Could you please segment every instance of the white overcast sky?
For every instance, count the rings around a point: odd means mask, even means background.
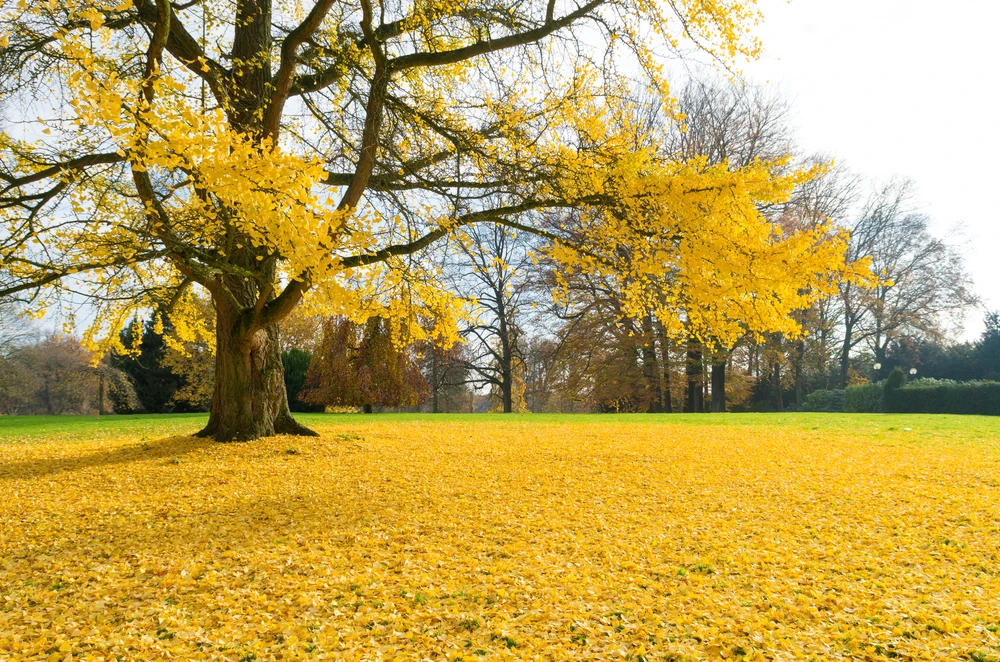
[[[961,244],[976,291],[990,309],[1000,309],[1000,171],[1000,43],[996,31],[1000,21],[1000,1],[978,0],[758,0],[765,17],[758,31],[765,50],[762,59],[742,67],[747,79],[776,85],[792,102],[800,147],[806,152],[827,152],[854,171],[871,178],[908,177],[915,181],[922,210],[931,215],[935,232]],[[970,314],[966,324],[966,337],[975,338],[982,330],[979,311]]]

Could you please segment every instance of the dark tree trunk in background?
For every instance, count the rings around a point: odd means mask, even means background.
[[[502,394],[502,404],[504,413],[512,413],[512,382],[509,373],[504,375],[503,382],[501,386]]]
[[[656,352],[653,321],[649,314],[641,318],[641,325],[643,341],[641,352],[643,381],[645,385],[647,400],[647,413],[658,413],[662,411],[661,377]]]
[[[665,363],[663,367],[663,386],[662,409],[663,413],[673,413],[672,402],[672,380],[669,363]]]
[[[666,413],[673,413],[671,388],[672,382],[670,353],[671,345],[664,326],[659,320],[656,321],[656,327],[660,349],[662,382],[662,397],[661,401],[662,411]]]
[[[431,349],[432,367],[432,413],[439,413],[439,397],[440,381],[438,375],[438,353],[435,347]]]
[[[498,358],[500,377],[500,384],[503,413],[513,413],[513,386],[514,342],[512,336],[512,330],[509,320],[509,311],[507,307],[504,291],[497,289],[494,293],[497,310],[498,334],[500,342],[500,354]]]
[[[711,370],[711,412],[726,412],[726,394],[725,390],[726,376],[726,363],[725,358],[721,357],[713,364]]]
[[[687,348],[686,373],[688,390],[685,412],[689,413],[702,412],[704,408],[704,398],[702,352],[700,345],[695,340],[688,340]]]
[[[99,375],[98,409],[98,416],[101,416],[105,414],[105,375],[103,371]]]
[[[849,322],[845,327],[843,340],[841,345],[840,360],[839,387],[846,388],[849,378],[849,367],[850,353],[852,346],[852,340],[853,326]]]
[[[784,408],[781,384],[781,373],[780,366],[774,365],[772,373],[772,384],[775,397],[776,407],[778,412],[783,412]]]
[[[797,408],[802,406],[804,398],[804,375],[803,366],[805,354],[805,340],[800,338],[796,343],[794,353],[794,373],[795,395],[795,404]]]

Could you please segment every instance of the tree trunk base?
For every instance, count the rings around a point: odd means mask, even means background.
[[[319,433],[305,426],[297,421],[290,415],[283,415],[275,424],[275,433],[280,434],[297,436],[320,437]]]
[[[201,438],[212,438],[217,441],[225,443],[232,442],[246,442],[265,437],[280,435],[286,435],[312,437],[320,437],[319,433],[298,422],[291,415],[283,415],[276,420],[270,430],[254,428],[250,429],[232,430],[210,418],[209,422],[204,428],[192,435]]]
[[[319,436],[316,432],[302,425],[292,417],[288,405],[279,345],[277,327],[270,327],[245,336],[241,330],[239,315],[224,303],[216,302],[217,314],[217,336],[215,388],[208,425],[195,436],[212,438],[220,442],[242,442],[282,434],[302,436]]]

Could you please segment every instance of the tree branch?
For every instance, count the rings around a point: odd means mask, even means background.
[[[332,6],[335,0],[319,0],[313,7],[305,19],[285,37],[281,47],[280,64],[274,84],[274,90],[264,116],[264,136],[275,139],[279,132],[281,115],[292,88],[298,48],[317,30]]]
[[[401,56],[390,61],[390,66],[395,72],[417,67],[430,67],[456,63],[486,54],[536,42],[581,18],[594,9],[604,4],[607,0],[592,0],[585,5],[557,20],[548,20],[537,28],[494,40],[477,42],[465,47],[439,52],[419,52]]]
[[[0,192],[0,194],[5,193],[10,190],[58,175],[64,172],[81,170],[91,165],[121,163],[128,158],[117,153],[99,153],[79,157],[60,163],[55,164],[34,173],[20,177],[12,177],[0,173],[0,178],[9,184]]]
[[[228,99],[227,81],[229,76],[229,71],[217,62],[207,57],[195,38],[190,34],[176,16],[173,17],[164,48],[194,74],[205,81],[220,106],[226,107]],[[138,0],[136,7],[141,21],[155,31],[160,9],[158,1]]]

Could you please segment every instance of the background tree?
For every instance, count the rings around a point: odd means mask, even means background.
[[[474,395],[469,389],[468,348],[464,343],[457,343],[447,348],[435,343],[422,343],[417,349],[417,361],[424,379],[428,385],[430,393],[430,411],[434,413],[463,411],[468,412],[472,408]]]
[[[778,163],[781,157],[793,152],[792,130],[788,120],[790,105],[770,88],[753,85],[743,85],[712,78],[702,79],[694,78],[687,84],[678,98],[679,107],[685,118],[683,130],[670,132],[667,147],[669,152],[687,160],[702,155],[710,164],[723,164],[736,169],[747,167],[756,161]],[[688,336],[685,359],[687,390],[684,410],[691,413],[706,410],[704,372],[710,371],[711,397],[709,409],[718,413],[726,410],[726,370],[729,356],[737,340],[721,344],[709,328],[701,328]],[[815,230],[821,225],[815,224],[808,229]],[[688,319],[694,314],[699,311],[690,310]],[[797,190],[810,183],[805,181]],[[787,227],[793,231],[799,228]]]
[[[311,314],[299,306],[280,323],[280,340],[282,352],[298,349],[310,354],[314,353],[319,344],[322,335],[323,325],[323,316],[319,314]]]
[[[862,286],[849,282],[841,282],[839,301],[842,312],[842,336],[840,356],[840,385],[847,385],[851,352],[861,341],[869,344],[877,364],[885,362],[888,345],[902,334],[933,335],[939,332],[943,316],[960,314],[975,302],[961,257],[955,249],[928,233],[928,218],[912,210],[913,184],[907,180],[893,180],[872,193],[852,230],[849,256],[870,256],[873,268],[884,277],[872,287]]]
[[[738,226],[711,224],[711,236],[761,243],[754,205],[787,196],[794,181],[773,181],[771,167],[736,172],[698,162],[676,164],[630,146],[625,91],[637,70],[663,98],[669,88],[659,74],[662,53],[680,53],[693,42],[724,61],[757,54],[758,46],[747,31],[759,16],[752,3],[612,0],[457,3],[449,6],[318,0],[288,5],[261,0],[176,4],[163,0],[3,4],[0,91],[4,102],[43,116],[41,141],[1,133],[0,295],[32,298],[35,308],[53,305],[62,289],[90,295],[95,323],[83,333],[87,348],[115,346],[122,326],[140,310],[164,309],[178,329],[194,318],[185,292],[196,285],[211,294],[216,314],[215,388],[208,426],[200,433],[220,440],[249,439],[278,432],[308,434],[288,413],[277,326],[303,300],[323,311],[390,316],[409,321],[410,334],[453,338],[455,306],[420,260],[408,258],[459,227],[488,222],[535,231],[545,209],[591,208],[585,236],[653,252],[683,234],[682,257],[716,249],[692,224],[704,225],[705,213],[721,219],[721,204],[743,209]],[[546,229],[567,268],[596,267],[581,257],[591,249]],[[843,261],[828,255],[794,267],[806,274],[837,270]],[[606,268],[638,268],[646,259],[619,265],[603,245],[596,248]],[[761,265],[783,250],[751,250]],[[442,321],[428,332],[415,321],[428,316]],[[790,251],[817,240],[805,235],[785,246]],[[669,217],[640,209],[671,209]],[[640,226],[621,220],[645,217]]]
[[[835,380],[830,367],[835,351],[839,314],[836,298],[821,298],[806,309],[795,314],[805,332],[790,341],[788,362],[797,406],[801,405],[806,394],[818,388],[836,388]],[[838,227],[848,225],[855,210],[861,178],[838,163],[819,176],[799,186],[788,202],[775,209],[776,220],[785,227],[818,227],[831,221]],[[830,155],[814,155],[806,161],[817,164],[831,164],[834,160]],[[843,283],[843,287],[851,287],[851,283]],[[859,252],[857,258],[866,255]]]
[[[603,255],[630,266],[617,272],[596,275],[579,270],[568,275],[559,267],[553,269],[553,279],[562,290],[558,295],[573,308],[560,312],[567,320],[603,313],[608,318],[600,325],[569,323],[565,329],[610,331],[615,323],[620,325],[616,339],[613,344],[624,352],[606,367],[616,366],[600,383],[618,385],[615,407],[654,411],[672,410],[674,402],[683,402],[687,411],[705,410],[706,368],[714,362],[712,408],[725,410],[725,372],[730,352],[743,337],[760,338],[767,334],[799,334],[802,311],[831,291],[834,280],[804,279],[790,291],[786,288],[765,293],[757,291],[771,279],[787,281],[793,272],[802,277],[814,272],[809,266],[791,267],[791,254],[781,251],[785,267],[766,276],[760,267],[767,259],[769,237],[810,237],[812,255],[839,252],[844,236],[828,226],[827,218],[811,223],[792,223],[785,199],[756,201],[754,213],[764,222],[754,231],[763,242],[748,250],[730,242],[726,224],[739,224],[747,210],[720,206],[720,198],[709,196],[695,204],[703,216],[682,233],[642,245],[614,243],[615,233],[609,233]],[[792,147],[787,104],[767,89],[711,80],[690,82],[678,96],[678,110],[684,114],[684,124],[672,123],[653,106],[638,106],[624,124],[632,129],[632,149],[653,148],[672,161],[697,162],[721,172],[744,172],[755,167],[771,178],[795,171],[787,157]],[[614,218],[618,222],[636,223],[643,216],[665,212],[640,208]],[[570,213],[564,218],[571,227],[586,228],[589,213]],[[804,165],[817,177],[826,166],[808,159]],[[670,378],[673,364],[680,366],[684,377]],[[683,383],[678,400],[673,398],[674,382]],[[778,304],[774,309],[762,311],[762,301]],[[637,380],[627,389],[623,382]],[[799,181],[802,187],[813,177]]]
[[[167,348],[164,333],[170,334],[171,328],[168,323],[158,333],[156,319],[152,317],[144,321],[133,319],[122,331],[122,345],[130,347],[130,352],[114,352],[109,358],[112,365],[127,375],[132,384],[137,396],[136,412],[155,413],[176,412],[178,407],[173,395],[183,386],[183,377],[164,364]],[[133,340],[138,336],[141,340],[137,343]]]
[[[536,370],[544,366],[546,382],[554,392],[548,397],[564,411],[578,409],[617,412],[648,411],[655,396],[641,361],[645,338],[639,334],[638,321],[628,316],[614,279],[598,273],[580,272],[567,275],[560,272],[551,260],[542,260],[539,264],[537,280],[544,283],[551,296],[543,311],[553,338],[544,356],[539,356]]]
[[[375,407],[411,407],[420,404],[429,390],[412,356],[412,348],[394,338],[390,319],[371,317],[362,326],[344,318],[325,319],[322,341],[307,375],[305,389],[300,397],[304,402],[315,405],[346,407],[361,407],[365,413],[371,413]]]
[[[322,412],[325,407],[321,404],[308,404],[299,397],[305,387],[308,371],[312,361],[312,353],[296,347],[292,347],[281,354],[287,397],[290,409],[294,412]]]
[[[20,307],[13,302],[0,301],[0,412],[7,415],[14,415],[27,406],[36,387],[35,377],[22,363],[11,360],[12,354],[35,338],[35,332],[30,322],[21,316]]]
[[[1000,381],[1000,311],[990,311],[985,316],[985,330],[980,340],[975,346],[975,355],[981,371],[980,378]]]
[[[32,413],[34,397],[39,390],[39,378],[24,361],[17,361],[10,354],[0,357],[0,413],[7,415],[15,415],[19,413]]]
[[[5,378],[20,380],[0,388],[0,403],[10,413],[21,413],[54,415],[69,414],[112,414],[117,402],[126,412],[136,407],[136,396],[127,377],[120,371],[105,363],[93,363],[92,355],[81,346],[78,340],[71,337],[51,334],[34,343],[20,347],[6,357],[0,366]]]
[[[531,263],[530,248],[524,238],[503,225],[471,227],[457,237],[464,260],[456,277],[456,288],[469,298],[472,310],[469,323],[460,331],[467,345],[466,358],[467,380],[478,389],[488,388],[496,401],[497,409],[505,413],[524,410],[524,363],[522,339],[526,300],[530,286],[528,276]]]
[[[180,378],[180,384],[170,397],[175,410],[198,411],[208,411],[212,401],[215,364],[210,340],[203,338],[195,338],[190,341],[184,342],[178,347],[168,347],[161,364],[172,373]]]
[[[22,315],[23,309],[13,301],[4,301],[0,298],[0,359],[4,358],[20,347],[31,342],[37,338],[37,333],[30,320]]]

